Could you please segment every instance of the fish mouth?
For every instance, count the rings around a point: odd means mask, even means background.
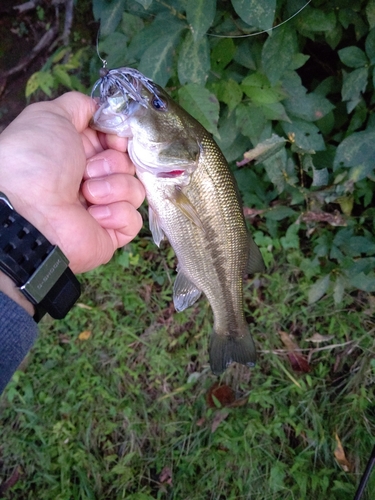
[[[112,134],[117,133],[117,135],[124,137],[128,137],[132,135],[128,121],[130,108],[130,104],[128,102],[124,102],[120,109],[115,103],[111,102],[111,97],[107,102],[100,103],[98,98],[94,98],[98,107],[90,121],[90,125],[93,129]],[[134,100],[132,104],[136,104]]]

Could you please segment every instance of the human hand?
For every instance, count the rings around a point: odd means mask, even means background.
[[[142,219],[137,209],[144,200],[144,189],[139,180],[134,177],[135,169],[126,152],[127,139],[98,133],[87,126],[95,110],[95,104],[91,98],[77,92],[70,92],[52,101],[33,104],[27,107],[0,135],[0,190],[6,194],[17,212],[34,225],[51,243],[59,246],[70,262],[70,267],[74,273],[85,272],[109,261],[116,249],[126,244],[134,238],[142,226]]]

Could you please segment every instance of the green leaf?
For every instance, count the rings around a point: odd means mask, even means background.
[[[276,462],[271,468],[270,474],[269,478],[270,486],[274,492],[282,490],[286,489],[285,488],[284,479],[286,475],[285,469],[285,465],[279,462]]]
[[[26,86],[25,90],[25,94],[26,98],[30,97],[39,87],[39,72],[34,72],[28,80]]]
[[[271,85],[272,86],[280,80],[285,71],[289,69],[293,61],[293,57],[297,51],[297,40],[295,32],[286,26],[281,26],[270,35],[263,46],[262,55],[262,66],[264,71],[268,78]]]
[[[221,70],[225,68],[232,60],[236,51],[236,46],[231,38],[224,38],[219,41],[214,47],[211,52],[211,61],[212,69],[216,71],[217,70]]]
[[[352,133],[356,130],[362,127],[367,118],[368,114],[368,111],[367,104],[364,99],[361,99],[361,100],[356,107],[351,119],[350,124],[347,131],[348,135]]]
[[[330,282],[330,274],[327,275],[317,280],[310,288],[308,294],[308,304],[312,304],[316,302],[324,296],[328,289]]]
[[[334,284],[333,292],[334,300],[335,304],[339,304],[342,302],[344,293],[345,291],[345,280],[341,275],[337,276],[336,280]]]
[[[346,66],[354,68],[359,68],[368,64],[368,60],[365,53],[359,48],[355,46],[349,46],[351,47],[346,47],[338,51],[339,58]]]
[[[319,89],[315,92],[307,94],[307,90],[302,84],[301,78],[299,76],[295,71],[289,71],[282,80],[282,87],[289,97],[283,102],[288,115],[293,115],[298,118],[301,118],[307,121],[316,121],[327,115],[335,107],[329,100],[324,97],[325,94],[324,89]],[[329,86],[329,81],[328,80],[325,87],[328,87],[327,94],[331,90]]]
[[[157,16],[151,25],[147,26],[136,34],[133,37],[128,47],[128,56],[131,60],[140,59],[144,53],[156,43],[160,38],[166,34],[165,26],[167,25],[169,33],[175,33],[187,26],[168,13],[162,13]]]
[[[116,474],[127,477],[131,474],[131,470],[129,466],[121,464],[117,464],[111,469],[111,473]]]
[[[235,110],[236,114],[236,120],[237,126],[240,130],[242,134],[250,138],[253,144],[256,144],[259,140],[261,134],[266,124],[266,119],[263,113],[259,107],[252,103],[246,104],[240,103]]]
[[[361,258],[353,260],[351,258],[346,261],[345,270],[346,275],[348,278],[352,278],[357,275],[361,273],[368,274],[374,270],[375,266],[375,259],[372,257],[364,257],[366,258]]]
[[[246,24],[265,30],[272,28],[276,6],[276,0],[232,0],[232,4],[236,12]]]
[[[284,131],[288,136],[293,133],[295,144],[296,146],[303,150],[308,151],[321,151],[325,149],[325,146],[323,138],[318,128],[312,123],[297,119],[293,119],[291,123],[284,122],[280,123]]]
[[[278,193],[282,193],[287,183],[286,181],[287,159],[287,155],[284,147],[271,157],[267,159],[263,162],[269,179],[276,186]]]
[[[366,292],[374,292],[375,290],[375,275],[373,272],[368,274],[364,274],[363,272],[359,274],[354,276],[348,280],[350,285]]]
[[[285,234],[285,236],[280,237],[280,242],[282,246],[285,250],[292,249],[298,249],[300,246],[300,239],[298,235],[298,233],[300,229],[300,225],[297,223],[292,223],[288,228]]]
[[[103,58],[103,53],[108,54],[105,56],[109,68],[113,68],[120,67],[126,65],[127,61],[127,50],[126,45],[128,38],[123,34],[118,32],[114,32],[107,36],[104,41],[99,43],[99,49]]]
[[[219,124],[218,128],[219,128],[220,139],[217,141],[221,150],[226,149],[231,146],[231,145],[237,138],[239,134],[236,125],[236,119],[234,114],[226,113],[220,117]]]
[[[252,46],[249,39],[245,39],[238,44],[234,59],[237,63],[247,68],[252,70],[256,70],[256,64],[253,55],[251,51]]]
[[[375,0],[369,0],[367,5],[366,8],[366,12],[367,20],[371,29],[375,27]]]
[[[58,82],[70,89],[72,89],[72,84],[70,76],[65,69],[63,65],[58,64],[53,67],[52,73]]]
[[[207,37],[200,38],[198,42],[195,42],[192,33],[188,31],[182,44],[178,60],[178,76],[181,84],[190,83],[194,83],[203,85],[205,84],[210,66],[210,60],[209,47]]]
[[[61,47],[61,48],[57,50],[53,56],[51,58],[51,63],[54,64],[60,62],[70,51],[69,47]]]
[[[290,122],[290,120],[287,114],[284,106],[279,102],[274,102],[276,103],[268,104],[262,104],[261,107],[263,113],[267,120],[271,120],[284,121]]]
[[[327,32],[325,32],[325,38],[329,46],[334,50],[341,41],[343,36],[343,29],[341,24],[336,22],[336,26],[331,30]]]
[[[140,31],[144,28],[144,24],[143,20],[139,17],[134,15],[127,12],[124,12],[122,16],[122,20],[121,25],[122,32],[130,38],[132,38]]]
[[[217,127],[219,115],[219,103],[215,95],[211,93],[206,89],[195,84],[190,83],[179,89],[178,93],[180,105],[191,114],[195,118],[210,132],[217,135],[218,133]]]
[[[234,112],[230,114],[226,113],[219,119],[219,131],[220,137],[216,138],[218,144],[228,162],[237,160],[241,157],[248,147],[249,141],[246,137],[239,133],[236,123],[236,117]]]
[[[55,81],[51,73],[47,72],[39,71],[40,72],[33,73],[29,79],[26,85],[25,94],[27,98],[33,93],[40,88],[50,97],[52,96],[51,89],[54,87]]]
[[[325,12],[321,9],[316,9],[309,6],[304,9],[296,19],[296,23],[298,28],[304,35],[308,36],[309,33],[314,32],[328,32],[334,29],[336,25],[336,17],[334,12]]]
[[[193,1],[188,1],[186,4],[186,10],[187,22],[191,25],[193,37],[195,42],[199,41],[202,37],[207,31],[210,27],[213,22],[215,16],[216,10],[216,0],[197,0]]]
[[[164,86],[166,85],[172,72],[172,64],[174,52],[180,36],[183,25],[176,31],[172,31],[157,39],[154,44],[145,51],[138,66],[139,71],[143,73],[159,85]]]
[[[102,8],[100,12],[100,21],[101,19],[100,28],[100,32],[102,36],[106,36],[113,32],[114,32],[121,20],[125,5],[125,0],[107,0],[103,3],[102,1]]]
[[[227,80],[221,80],[217,83],[212,84],[211,88],[219,100],[227,104],[230,112],[241,102],[243,93],[240,86],[237,82],[232,79]]]
[[[313,122],[321,119],[336,107],[327,99],[319,94],[311,93],[303,95],[302,94],[294,96],[284,101],[285,109],[288,114],[304,120]]]
[[[304,65],[310,58],[310,57],[311,56],[300,53],[295,53],[293,55],[291,63],[289,67],[290,70],[294,70],[298,69]]]
[[[354,70],[350,73],[344,72],[342,91],[342,99],[345,101],[349,101],[347,104],[347,110],[349,114],[357,105],[361,99],[361,94],[365,92],[368,80],[368,70],[365,66]]]
[[[354,25],[356,39],[358,40],[368,31],[368,27],[364,20],[363,20],[361,15],[352,8],[346,7],[338,9],[338,13],[339,21],[346,30],[351,24]]]
[[[375,28],[373,28],[369,33],[366,39],[365,46],[366,53],[368,57],[370,60],[371,64],[375,64]]]
[[[271,104],[277,102],[281,100],[285,97],[285,93],[279,88],[271,88],[268,80],[266,76],[260,73],[255,73],[242,80],[241,87],[245,93],[254,103],[259,104]]]
[[[272,220],[279,221],[291,216],[296,215],[295,211],[289,207],[288,207],[281,205],[277,205],[266,212],[265,213],[265,217]]]
[[[327,168],[318,169],[313,166],[313,180],[312,187],[320,187],[328,185],[329,177],[329,173]]]
[[[154,0],[137,0],[135,1],[144,7],[144,9],[148,9],[151,5],[153,1]]]
[[[337,148],[333,166],[334,171],[341,167],[351,167],[350,178],[356,182],[357,182],[373,172],[375,165],[374,159],[375,155],[375,130],[368,130],[355,133],[343,140]]]
[[[341,247],[344,252],[351,257],[358,257],[362,254],[371,255],[375,254],[375,243],[368,238],[364,236],[353,236],[345,242]]]

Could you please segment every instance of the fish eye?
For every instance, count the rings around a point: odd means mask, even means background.
[[[154,109],[161,111],[165,111],[167,108],[167,103],[158,97],[156,96],[154,96],[151,102]]]

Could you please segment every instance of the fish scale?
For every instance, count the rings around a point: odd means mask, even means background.
[[[247,272],[263,271],[263,259],[247,230],[235,180],[222,153],[210,134],[193,118],[168,96],[166,92],[134,69],[121,68],[114,71],[121,74],[121,84],[129,78],[131,92],[127,93],[126,88],[120,88],[124,101],[119,108],[119,82],[113,87],[101,83],[101,104],[91,121],[94,129],[129,137],[129,154],[136,168],[137,175],[145,187],[149,208],[149,222],[155,243],[159,245],[163,237],[167,238],[175,251],[178,262],[178,274],[174,287],[174,303],[177,310],[182,310],[194,303],[203,291],[213,310],[214,322],[209,349],[211,369],[216,374],[222,373],[229,364],[235,361],[251,367],[255,364],[256,350],[243,313],[243,280]],[[116,99],[116,107],[111,100],[114,92]],[[140,94],[134,97],[134,89]]]

